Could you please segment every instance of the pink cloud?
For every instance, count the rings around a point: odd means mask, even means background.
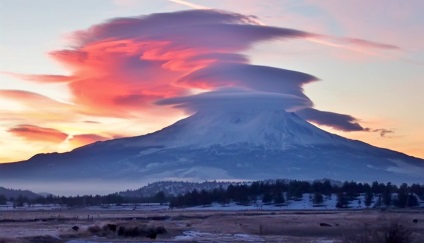
[[[74,32],[73,39],[76,44],[73,49],[53,51],[49,54],[73,74],[69,76],[43,75],[32,76],[27,74],[23,78],[32,78],[38,81],[45,79],[46,82],[67,82],[74,97],[73,101],[82,114],[99,115],[119,117],[126,117],[148,112],[156,107],[153,103],[157,100],[189,94],[191,88],[197,88],[197,86],[188,87],[177,80],[181,77],[216,63],[248,63],[247,57],[235,53],[247,49],[255,42],[277,38],[300,38],[313,35],[298,30],[261,26],[257,26],[253,17],[232,13],[216,11],[186,11],[173,13],[155,14],[137,18],[124,18],[114,19],[102,24],[96,25],[87,30]]]
[[[62,75],[41,75],[27,74],[23,74],[7,72],[0,72],[0,74],[1,74],[17,78],[27,80],[45,82],[51,82],[55,83],[60,82],[69,82],[74,81],[70,79],[70,77]]]
[[[37,141],[55,143],[60,143],[64,141],[65,141],[68,136],[67,134],[55,129],[36,126],[34,125],[25,124],[21,124],[17,126],[9,129],[8,132],[25,139],[31,141]]]
[[[424,2],[419,0],[403,1],[387,1],[383,0],[367,1],[344,1],[330,0],[326,1],[308,0],[308,3],[318,8],[326,14],[326,18],[330,18],[336,22],[345,36],[354,36],[358,38],[370,38],[374,41],[378,42],[383,41],[389,41],[394,45],[406,50],[423,50],[422,40],[424,37],[424,33],[422,30],[422,24],[421,11],[424,7]]]
[[[303,91],[303,85],[318,79],[308,74],[281,69],[250,64],[248,58],[240,53],[261,41],[298,39],[302,40],[328,38],[328,36],[311,33],[299,30],[259,25],[256,17],[215,10],[193,10],[178,12],[153,14],[140,17],[112,19],[104,23],[92,26],[86,30],[76,31],[72,36],[73,43],[70,49],[52,51],[50,55],[72,73],[68,76],[49,75],[23,76],[38,81],[55,82],[66,82],[73,96],[74,109],[78,114],[118,117],[140,117],[157,111],[159,101],[189,96],[193,89],[218,90],[229,87],[235,87],[249,90],[254,94],[268,92],[273,97],[277,94],[288,104],[297,104],[281,106],[287,109],[298,108],[299,98],[307,109],[314,105]],[[392,49],[396,47],[385,44],[358,39],[334,38],[340,41],[376,49]],[[161,111],[168,116],[177,113],[170,108],[161,106]],[[219,98],[223,95],[214,95]]]

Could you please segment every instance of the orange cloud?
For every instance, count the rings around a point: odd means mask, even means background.
[[[110,137],[106,137],[95,134],[78,134],[80,135],[75,135],[70,138],[69,141],[70,142],[72,147],[78,147],[93,143],[98,141],[102,141],[107,140],[112,138]]]
[[[76,118],[76,107],[72,105],[63,103],[42,95],[28,91],[16,90],[0,90],[0,98],[11,101],[20,105],[18,110],[13,107],[4,106],[0,113],[0,117],[3,121],[5,119],[17,121],[21,123],[35,123],[39,124],[48,121],[55,121],[70,122]]]
[[[55,107],[66,107],[70,105],[68,105],[52,99],[42,95],[32,92],[20,90],[0,90],[0,97],[5,98],[19,102],[23,104],[30,105],[33,107],[35,104],[40,105],[45,105],[50,107],[54,106]]]
[[[17,126],[8,130],[8,132],[20,137],[21,137],[29,141],[37,141],[55,143],[60,143],[64,141],[65,141],[68,136],[69,135],[58,130],[50,128],[46,128],[33,125],[23,124],[21,124]]]

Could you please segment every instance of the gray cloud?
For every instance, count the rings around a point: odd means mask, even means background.
[[[380,134],[380,137],[388,137],[385,135],[390,134],[394,133],[394,131],[393,130],[385,129],[374,129],[369,131],[374,132],[376,132]]]
[[[231,87],[235,86],[240,87],[244,87],[259,91],[285,94],[289,94],[308,99],[303,92],[302,85],[318,80],[316,77],[308,74],[294,71],[271,67],[247,64],[233,63],[228,63],[224,64],[215,64],[193,72],[179,79],[177,83],[193,87],[210,86],[214,88],[219,87]]]
[[[368,128],[364,128],[358,123],[357,119],[350,115],[334,113],[335,112],[322,111],[315,109],[311,108],[307,108],[302,110],[296,111],[296,114],[300,117],[306,120],[317,123],[317,124],[322,125],[329,126],[335,129],[345,131],[368,131]]]
[[[159,105],[172,105],[178,108],[181,108],[189,112],[194,112],[208,110],[236,110],[247,109],[251,110],[260,109],[285,109],[283,110],[297,109],[312,106],[311,100],[292,95],[257,91],[235,88],[226,88],[190,96],[165,99],[155,102]]]

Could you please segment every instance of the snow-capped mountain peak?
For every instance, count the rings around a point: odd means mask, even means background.
[[[284,150],[294,146],[309,146],[319,144],[326,144],[345,143],[345,140],[338,136],[326,132],[314,126],[300,118],[293,113],[286,112],[282,110],[269,109],[269,110],[246,109],[235,111],[202,111],[195,114],[153,134],[149,138],[149,144],[152,139],[156,141],[157,145],[162,145],[168,147],[206,147],[216,145],[225,146],[229,145],[242,144],[261,147],[268,149]],[[145,137],[141,137],[143,141]]]

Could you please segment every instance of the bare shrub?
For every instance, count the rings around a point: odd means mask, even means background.
[[[126,237],[145,237],[153,239],[157,239],[156,238],[158,234],[163,234],[167,233],[167,232],[164,226],[158,226],[158,227],[140,224],[130,224],[121,224],[120,225],[114,224],[108,224],[101,226],[95,225],[88,227],[87,232],[93,235],[105,237],[115,236]]]
[[[150,226],[142,225],[144,226],[119,226],[118,230],[118,234],[119,236],[130,237],[145,237],[153,239],[156,239],[158,232],[159,231],[164,232],[165,228],[157,228]]]
[[[94,226],[89,226],[87,229],[89,233],[90,231],[90,233],[95,235],[99,234],[102,230],[98,225],[92,225]]]
[[[18,241],[13,239],[7,238],[0,238],[0,243],[17,243]]]
[[[345,238],[344,242],[347,243],[412,243],[413,241],[412,232],[401,224],[401,223],[397,221],[393,221],[389,223],[380,227],[372,228],[365,228],[361,233]]]
[[[64,241],[60,239],[49,235],[44,235],[46,236],[40,236],[26,237],[18,239],[19,240],[15,242],[26,243],[63,243]]]

